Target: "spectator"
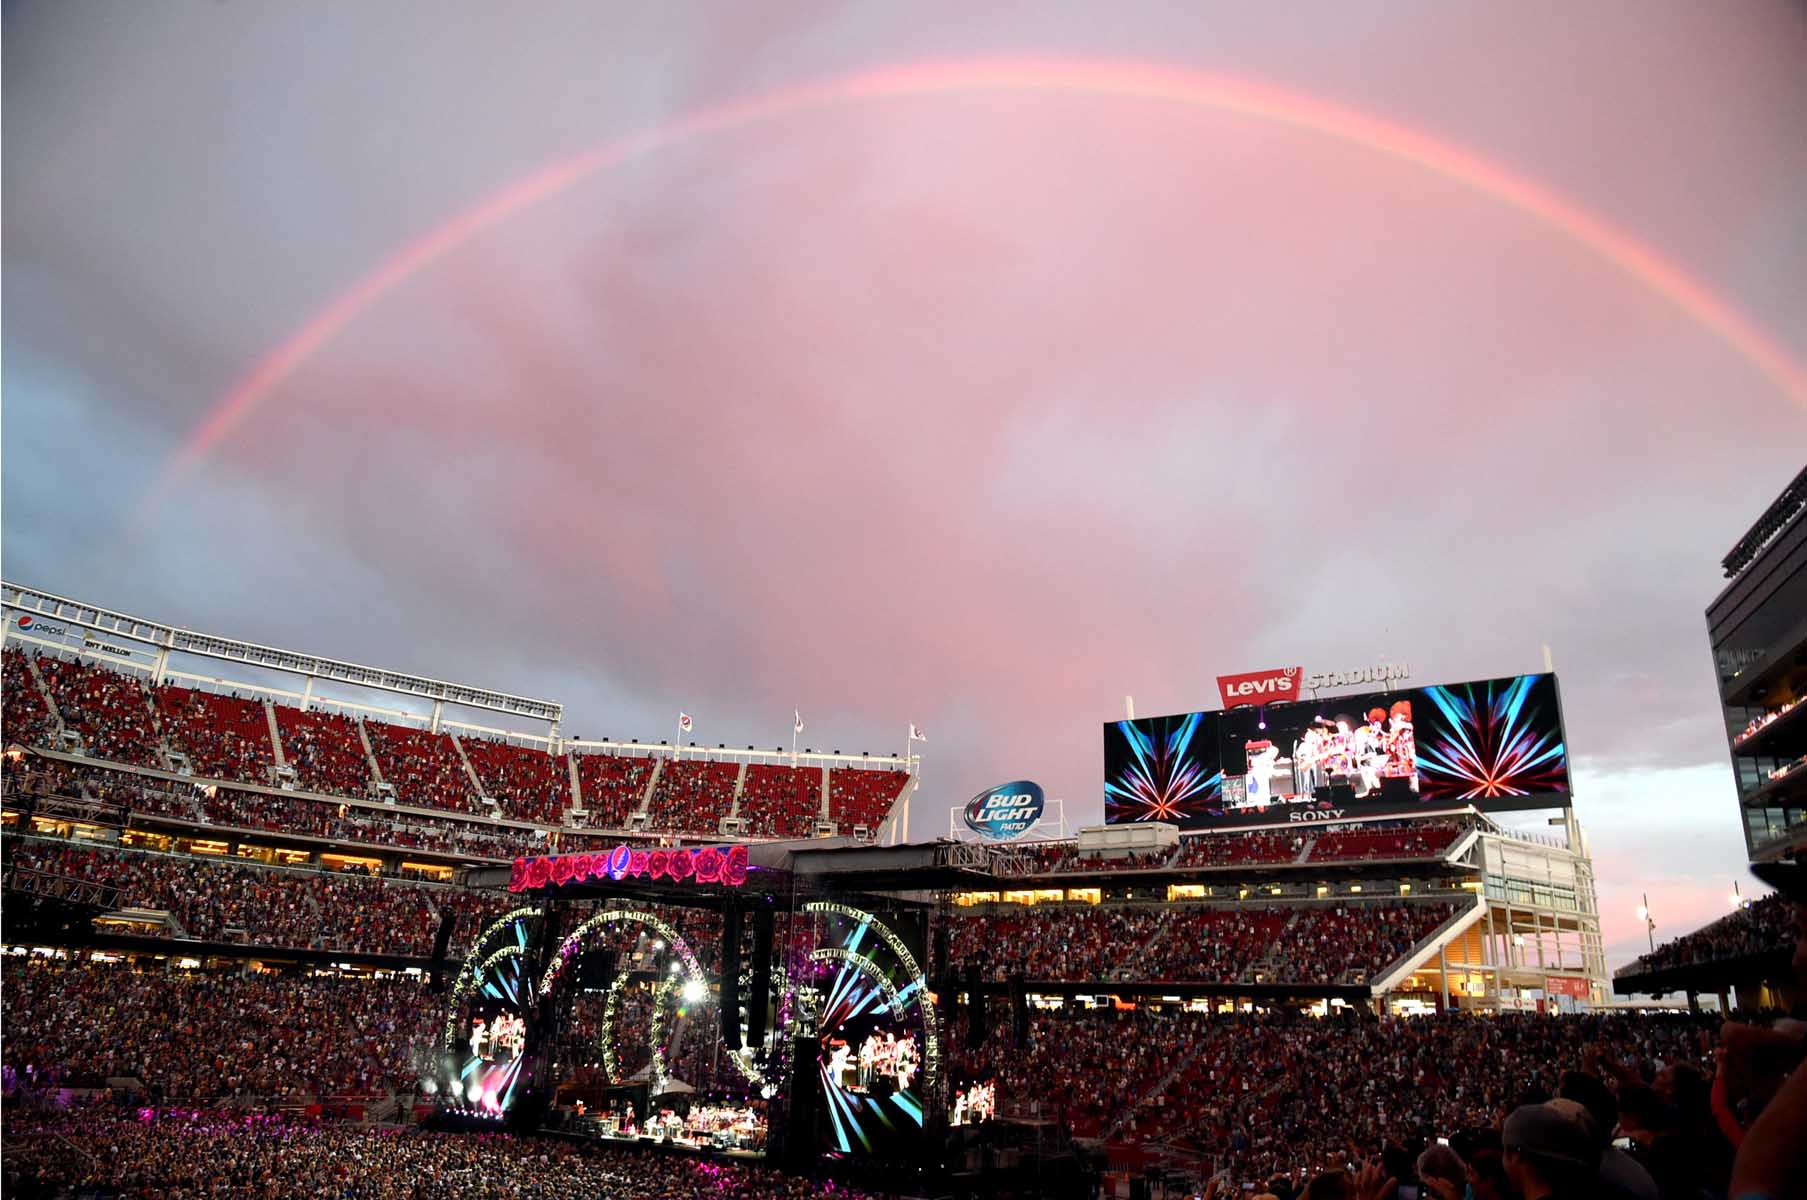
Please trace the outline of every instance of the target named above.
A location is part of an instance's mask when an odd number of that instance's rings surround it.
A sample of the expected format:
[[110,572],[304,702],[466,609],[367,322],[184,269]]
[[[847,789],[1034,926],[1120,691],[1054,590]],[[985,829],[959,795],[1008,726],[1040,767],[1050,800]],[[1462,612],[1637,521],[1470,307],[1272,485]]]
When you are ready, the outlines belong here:
[[1598,1157],[1593,1141],[1581,1122],[1549,1104],[1530,1104],[1514,1109],[1502,1128],[1505,1172],[1520,1200],[1564,1200],[1596,1195]]

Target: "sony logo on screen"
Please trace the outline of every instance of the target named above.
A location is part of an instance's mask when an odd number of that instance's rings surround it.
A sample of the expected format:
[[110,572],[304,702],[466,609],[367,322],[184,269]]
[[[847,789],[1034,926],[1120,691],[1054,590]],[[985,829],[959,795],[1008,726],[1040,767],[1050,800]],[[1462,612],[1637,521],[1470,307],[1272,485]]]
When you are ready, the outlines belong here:
[[1314,691],[1324,688],[1332,688],[1362,684],[1384,684],[1409,678],[1409,665],[1388,663],[1354,670],[1314,674],[1306,678],[1305,687]]
[[1346,813],[1347,809],[1335,809],[1321,812],[1311,811],[1292,812],[1288,814],[1290,821],[1298,822],[1330,820],[1340,818]]

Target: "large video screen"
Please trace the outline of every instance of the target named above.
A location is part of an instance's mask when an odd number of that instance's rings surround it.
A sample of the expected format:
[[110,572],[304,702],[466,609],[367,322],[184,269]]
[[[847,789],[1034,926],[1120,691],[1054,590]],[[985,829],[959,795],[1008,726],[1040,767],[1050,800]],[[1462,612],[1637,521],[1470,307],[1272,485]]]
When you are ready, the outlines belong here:
[[924,959],[925,933],[920,913],[888,912],[877,917],[884,929],[843,912],[827,912],[810,979],[818,1005],[818,1083],[824,1116],[818,1131],[818,1149],[829,1156],[908,1162],[921,1152],[925,1097],[936,1082],[929,1077],[929,1049],[920,975],[910,972],[899,946],[919,970]]
[[1555,676],[1543,674],[1118,722],[1105,725],[1105,803],[1107,824],[1158,821],[1199,828],[1413,813],[1472,805],[1492,810],[1565,806],[1569,800],[1568,758]]

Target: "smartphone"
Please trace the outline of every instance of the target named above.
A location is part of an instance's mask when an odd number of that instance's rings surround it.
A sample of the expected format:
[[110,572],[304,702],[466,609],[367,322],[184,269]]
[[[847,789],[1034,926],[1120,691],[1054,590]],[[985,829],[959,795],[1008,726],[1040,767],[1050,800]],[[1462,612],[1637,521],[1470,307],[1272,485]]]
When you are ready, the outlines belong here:
[[1436,1140],[1437,1144],[1447,1146],[1450,1144],[1449,1139],[1445,1137],[1437,1137]]
[[1614,1139],[1611,1144],[1614,1148],[1623,1152],[1631,1152],[1634,1148],[1634,1144],[1633,1139],[1627,1136],[1621,1136]]
[[1396,1194],[1397,1200],[1420,1200],[1421,1190],[1419,1185],[1406,1184],[1398,1185]]

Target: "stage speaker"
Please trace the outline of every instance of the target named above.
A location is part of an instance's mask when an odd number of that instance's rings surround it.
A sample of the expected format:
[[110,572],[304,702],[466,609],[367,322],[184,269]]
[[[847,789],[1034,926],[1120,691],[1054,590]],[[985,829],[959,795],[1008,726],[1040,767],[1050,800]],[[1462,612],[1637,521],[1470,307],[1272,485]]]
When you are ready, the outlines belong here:
[[1381,779],[1381,797],[1389,803],[1408,804],[1418,798],[1411,785],[1411,778],[1402,776],[1388,776]]
[[931,942],[930,976],[939,1003],[948,1003],[954,990],[954,975],[949,959],[949,932],[945,922],[936,925]]
[[793,1039],[784,1144],[784,1161],[794,1165],[812,1164],[815,1158],[819,1111],[820,1073],[817,1060],[820,1045],[814,1037],[801,1036]]
[[768,901],[754,911],[754,915],[750,994],[747,998],[748,1018],[748,1039],[756,1049],[763,1046],[767,1032],[769,1011],[772,995],[772,957],[774,926],[774,913]]
[[1012,1030],[1015,1049],[1027,1049],[1029,1042],[1029,1016],[1026,992],[1026,981],[1021,973],[1012,976],[1009,985],[1012,1016]]
[[970,1050],[979,1050],[989,1035],[987,1009],[984,995],[980,992],[980,976],[978,966],[969,963],[965,971],[965,988],[967,995],[967,1016],[966,1047]]
[[444,970],[449,943],[457,921],[457,913],[453,910],[447,910],[441,914],[439,924],[434,941],[430,966],[430,989],[433,994],[442,994],[444,990]]
[[720,993],[718,1007],[722,1040],[729,1050],[739,1050],[743,1044],[740,1018],[741,928],[741,913],[738,907],[730,901],[723,911]]

